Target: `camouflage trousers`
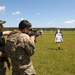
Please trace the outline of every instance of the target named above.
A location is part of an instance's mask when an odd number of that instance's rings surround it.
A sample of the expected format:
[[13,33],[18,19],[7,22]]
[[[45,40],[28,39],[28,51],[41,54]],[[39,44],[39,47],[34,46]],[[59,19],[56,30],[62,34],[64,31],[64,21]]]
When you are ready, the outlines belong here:
[[0,75],[6,75],[6,68],[4,67],[0,67]]
[[[20,75],[22,74],[18,74],[20,73],[13,70],[12,71],[12,75]],[[24,74],[22,75],[28,75],[30,74],[28,74],[24,72]],[[35,75],[36,74],[31,74],[31,75]]]

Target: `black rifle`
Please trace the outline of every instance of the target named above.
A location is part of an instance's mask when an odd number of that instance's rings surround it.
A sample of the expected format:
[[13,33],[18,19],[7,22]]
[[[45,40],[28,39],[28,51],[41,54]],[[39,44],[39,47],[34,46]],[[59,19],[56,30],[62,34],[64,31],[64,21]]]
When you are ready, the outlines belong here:
[[36,37],[38,37],[39,36],[39,32],[35,29],[30,29],[28,35],[31,36],[29,37],[34,36],[35,38],[34,42],[36,43]]

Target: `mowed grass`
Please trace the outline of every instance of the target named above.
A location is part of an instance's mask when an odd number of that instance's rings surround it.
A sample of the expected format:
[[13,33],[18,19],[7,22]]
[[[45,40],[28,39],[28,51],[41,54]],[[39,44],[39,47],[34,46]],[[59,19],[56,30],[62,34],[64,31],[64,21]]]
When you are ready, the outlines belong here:
[[[37,75],[75,75],[75,32],[73,31],[63,31],[63,40],[64,40],[62,44],[61,42],[61,46],[62,50],[56,50],[57,46],[57,43],[55,43],[55,37],[54,39],[55,35],[55,32],[49,32],[51,31],[46,32],[46,30],[43,35],[38,37],[37,38],[36,48],[35,53],[31,58],[33,63],[33,65],[36,71]],[[9,71],[7,67],[7,71],[6,73],[7,75],[11,75],[12,67],[11,70],[10,69]]]

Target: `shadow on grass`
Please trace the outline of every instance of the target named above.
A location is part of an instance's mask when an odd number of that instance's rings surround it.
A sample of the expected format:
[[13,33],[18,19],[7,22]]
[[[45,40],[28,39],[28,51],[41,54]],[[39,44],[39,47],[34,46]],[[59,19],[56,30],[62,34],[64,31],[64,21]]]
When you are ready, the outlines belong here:
[[48,48],[48,50],[64,50],[61,48],[62,49],[52,48]]

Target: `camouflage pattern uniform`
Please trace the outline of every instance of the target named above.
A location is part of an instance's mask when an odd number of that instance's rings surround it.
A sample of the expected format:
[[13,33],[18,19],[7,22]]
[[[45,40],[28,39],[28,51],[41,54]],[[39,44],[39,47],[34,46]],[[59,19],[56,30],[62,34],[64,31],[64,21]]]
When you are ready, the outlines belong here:
[[2,55],[0,57],[0,75],[6,75],[6,66],[5,68],[4,64],[6,61],[9,69],[10,69],[10,64],[8,59],[4,50],[5,44],[5,39],[3,35],[2,29],[3,25],[1,25],[5,23],[5,21],[0,20],[0,52],[2,52]]
[[13,67],[12,70],[13,68],[12,75],[36,75],[36,73],[34,69],[31,61],[30,58],[34,53],[35,46],[36,45],[32,42],[33,43],[29,42],[30,37],[26,34],[21,32],[22,31],[12,31],[14,32],[10,33],[7,39],[6,44],[6,48],[5,46],[6,50],[6,51],[8,55],[11,59],[12,65]]
[[[0,75],[5,75],[6,69],[4,66],[4,65],[6,58],[2,56],[0,58]],[[0,53],[1,51],[3,55],[4,52],[5,40],[3,36],[2,37],[2,32],[0,32]]]

